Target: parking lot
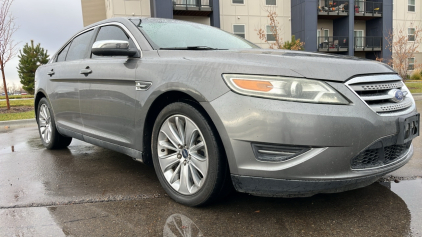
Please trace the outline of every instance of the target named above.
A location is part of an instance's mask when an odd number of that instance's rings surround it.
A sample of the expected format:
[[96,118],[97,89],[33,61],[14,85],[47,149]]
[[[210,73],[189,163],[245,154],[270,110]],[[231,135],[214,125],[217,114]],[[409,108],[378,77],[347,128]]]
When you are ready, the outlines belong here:
[[[338,194],[321,194],[308,198],[266,198],[237,193],[231,195],[221,202],[201,208],[192,208],[177,204],[167,196],[158,181],[152,167],[133,161],[130,157],[76,140],[72,142],[68,149],[51,151],[43,148],[36,126],[0,129],[0,236],[175,236],[422,236],[422,137],[414,139],[415,153],[411,161],[404,167],[386,176],[383,182],[378,182],[367,187]],[[418,110],[422,112],[422,100],[417,102]]]

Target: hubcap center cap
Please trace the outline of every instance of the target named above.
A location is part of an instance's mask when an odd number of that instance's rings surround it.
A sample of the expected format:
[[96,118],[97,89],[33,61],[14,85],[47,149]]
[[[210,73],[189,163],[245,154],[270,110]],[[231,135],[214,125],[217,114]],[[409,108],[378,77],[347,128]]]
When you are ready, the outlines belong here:
[[182,154],[183,158],[187,158],[189,154],[189,153],[187,149],[183,149],[182,152]]

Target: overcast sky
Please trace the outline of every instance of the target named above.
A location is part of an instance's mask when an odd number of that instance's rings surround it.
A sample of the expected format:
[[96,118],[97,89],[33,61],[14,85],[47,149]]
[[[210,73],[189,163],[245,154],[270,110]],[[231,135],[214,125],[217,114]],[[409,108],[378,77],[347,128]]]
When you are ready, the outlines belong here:
[[[25,43],[30,43],[30,39],[34,40],[34,44],[40,43],[43,48],[47,49],[49,56],[53,54],[73,35],[83,28],[83,23],[81,5],[81,0],[15,0],[10,11],[16,19],[15,22],[19,27],[18,31],[14,34],[13,39],[19,43],[18,48],[22,49]],[[19,84],[20,80],[16,69],[19,61],[17,55],[13,60],[9,61],[5,69],[7,84],[12,83]]]

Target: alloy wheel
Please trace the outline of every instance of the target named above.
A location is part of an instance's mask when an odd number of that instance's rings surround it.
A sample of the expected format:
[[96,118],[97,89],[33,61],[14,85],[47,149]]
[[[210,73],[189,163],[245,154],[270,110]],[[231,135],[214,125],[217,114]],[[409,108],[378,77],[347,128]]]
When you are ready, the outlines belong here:
[[161,170],[165,178],[172,188],[178,192],[185,195],[191,195],[197,192],[203,185],[207,176],[208,168],[208,155],[206,143],[200,130],[194,122],[184,115],[173,115],[165,120],[161,126],[160,131],[158,136],[157,149],[158,158]]
[[39,128],[41,136],[45,143],[50,143],[52,135],[52,131],[51,116],[49,109],[46,104],[42,104],[39,110],[38,118],[39,124]]

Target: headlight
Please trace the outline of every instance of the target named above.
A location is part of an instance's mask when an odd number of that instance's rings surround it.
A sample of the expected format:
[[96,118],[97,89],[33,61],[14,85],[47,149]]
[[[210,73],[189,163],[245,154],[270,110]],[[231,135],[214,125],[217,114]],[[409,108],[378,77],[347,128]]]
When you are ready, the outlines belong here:
[[223,74],[223,77],[229,87],[234,91],[240,94],[268,98],[293,101],[317,103],[340,104],[349,104],[349,101],[327,84],[323,82],[314,80],[294,78],[271,76],[242,75],[240,74]]

